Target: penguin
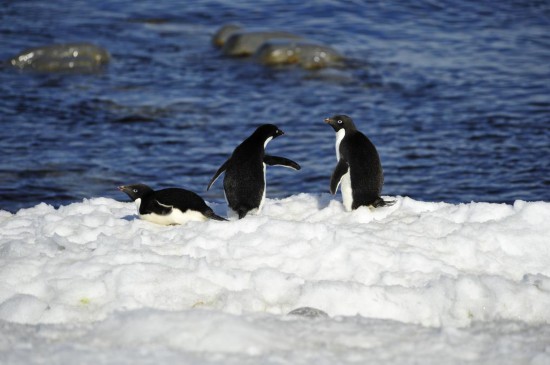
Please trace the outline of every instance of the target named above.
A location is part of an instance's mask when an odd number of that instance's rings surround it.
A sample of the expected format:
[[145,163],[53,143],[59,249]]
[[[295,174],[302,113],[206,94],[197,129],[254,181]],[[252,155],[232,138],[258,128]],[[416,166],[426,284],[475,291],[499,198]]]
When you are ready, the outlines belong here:
[[344,206],[347,211],[354,210],[361,206],[368,206],[379,207],[392,205],[395,201],[385,201],[380,197],[384,180],[383,172],[379,156],[375,147],[369,139],[357,129],[352,119],[345,115],[336,115],[324,120],[336,131],[336,157],[338,162],[331,176],[330,189],[331,194],[335,194],[340,184]]
[[229,208],[229,216],[238,215],[239,220],[243,218],[250,212],[259,213],[263,205],[266,194],[266,180],[265,175],[266,165],[274,166],[275,165],[287,167],[297,170],[301,169],[299,164],[289,159],[265,154],[265,148],[271,140],[285,133],[273,124],[265,124],[258,127],[254,133],[237,146],[230,157],[217,171],[208,184],[207,191],[222,173],[225,172],[223,183],[225,195]]
[[205,201],[195,193],[181,188],[169,188],[155,191],[148,186],[143,184],[121,185],[117,188],[128,195],[137,205],[140,218],[157,224],[164,225],[184,224],[189,221],[205,221],[208,219],[212,219],[220,221],[226,221],[226,219],[216,215],[212,209],[206,205]]

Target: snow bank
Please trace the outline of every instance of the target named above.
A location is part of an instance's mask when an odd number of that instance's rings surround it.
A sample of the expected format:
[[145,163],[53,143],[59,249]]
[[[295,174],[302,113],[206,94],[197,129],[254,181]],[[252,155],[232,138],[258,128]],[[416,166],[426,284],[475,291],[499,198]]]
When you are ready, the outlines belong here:
[[[76,355],[92,359],[97,348],[110,354],[103,363],[116,363],[117,357],[164,360],[174,357],[190,363],[215,363],[276,362],[278,357],[290,363],[320,363],[407,360],[413,350],[425,361],[437,363],[446,354],[453,361],[548,361],[550,357],[550,224],[550,203],[517,201],[514,205],[479,203],[462,204],[430,203],[399,197],[395,206],[370,210],[366,207],[347,214],[340,203],[327,195],[302,194],[279,200],[268,200],[261,215],[230,222],[192,222],[183,226],[162,227],[136,219],[135,205],[99,197],[55,209],[45,203],[13,214],[0,211],[0,316],[1,322],[0,348],[11,361],[28,362],[24,348],[16,350],[10,344],[29,341],[38,352],[61,360]],[[314,307],[327,313],[331,317],[310,319],[285,314],[299,307]],[[152,357],[137,356],[135,349],[140,347]],[[520,340],[522,351],[507,347]],[[474,343],[479,344],[471,351],[460,350]],[[224,206],[213,206],[216,211],[223,214]]]

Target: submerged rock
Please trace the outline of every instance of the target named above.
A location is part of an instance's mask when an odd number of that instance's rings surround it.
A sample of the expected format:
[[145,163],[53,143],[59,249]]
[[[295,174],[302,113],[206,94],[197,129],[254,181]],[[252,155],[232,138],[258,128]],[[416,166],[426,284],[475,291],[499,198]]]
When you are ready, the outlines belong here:
[[262,45],[257,51],[255,57],[263,64],[271,66],[282,65],[296,64],[306,69],[315,69],[339,65],[341,65],[343,60],[343,56],[339,54],[336,50],[329,46],[313,42],[305,41],[272,40],[262,44]]
[[14,67],[23,70],[32,70],[42,72],[92,72],[97,70],[109,62],[110,56],[106,50],[98,46],[87,43],[69,43],[65,44],[55,44],[32,48],[25,50],[8,61]]
[[327,313],[321,310],[311,307],[300,307],[289,312],[288,315],[303,316],[301,317],[312,318],[327,318],[329,317]]
[[344,57],[333,48],[327,45],[305,39],[301,36],[293,33],[282,31],[259,31],[245,30],[238,24],[225,24],[215,33],[212,39],[214,45],[222,48],[222,53],[228,56],[245,57],[255,55],[254,59],[267,66],[290,65],[294,64],[306,69],[317,69],[344,65]]
[[225,55],[236,56],[248,56],[253,55],[264,42],[274,39],[300,39],[303,37],[292,33],[280,31],[238,31],[238,32],[231,34],[225,43],[222,50]]
[[242,27],[236,24],[227,24],[223,26],[214,34],[214,35],[212,39],[213,46],[214,45],[218,47],[223,47],[229,37],[233,34],[237,32],[242,29]]

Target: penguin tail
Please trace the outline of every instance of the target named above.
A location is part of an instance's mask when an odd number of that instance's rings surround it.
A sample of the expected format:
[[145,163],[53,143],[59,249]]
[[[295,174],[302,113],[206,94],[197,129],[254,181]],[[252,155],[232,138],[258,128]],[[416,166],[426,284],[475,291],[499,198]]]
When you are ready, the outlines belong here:
[[249,210],[245,208],[239,208],[241,209],[237,209],[237,211],[239,219],[240,219],[244,218],[247,214]]
[[228,220],[224,218],[215,214],[213,210],[209,210],[204,213],[204,214],[207,218],[219,221],[226,221]]
[[391,206],[395,204],[396,200],[385,200],[380,197],[377,197],[375,201],[372,204],[372,206],[376,208],[381,207],[387,207]]

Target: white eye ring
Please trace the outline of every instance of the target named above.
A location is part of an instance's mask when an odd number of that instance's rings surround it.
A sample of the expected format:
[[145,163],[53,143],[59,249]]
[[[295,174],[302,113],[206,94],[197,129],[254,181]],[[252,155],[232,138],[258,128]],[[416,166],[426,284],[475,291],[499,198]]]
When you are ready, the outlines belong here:
[[343,123],[342,120],[338,120],[337,122],[338,124],[342,124]]
[[136,193],[138,192],[138,189],[133,189],[133,192]]

